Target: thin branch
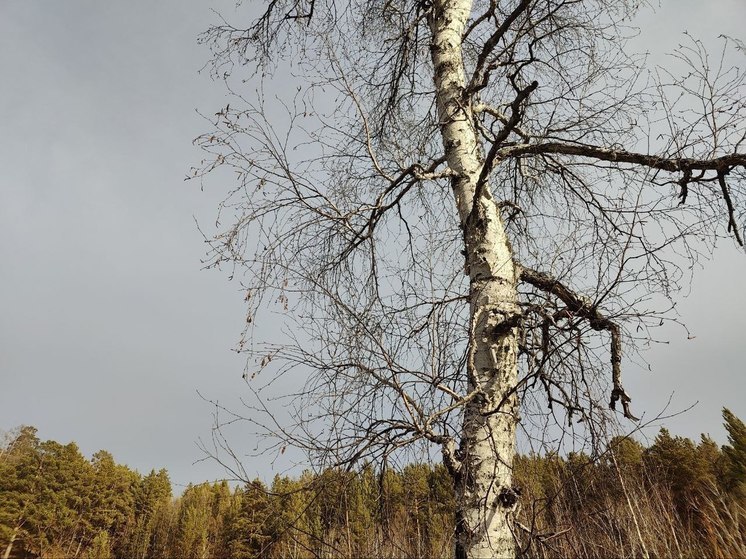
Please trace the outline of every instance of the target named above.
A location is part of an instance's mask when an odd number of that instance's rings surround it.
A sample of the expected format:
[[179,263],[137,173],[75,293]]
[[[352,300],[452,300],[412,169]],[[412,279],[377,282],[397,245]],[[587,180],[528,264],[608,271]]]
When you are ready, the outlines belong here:
[[483,88],[487,86],[488,74],[486,66],[487,59],[499,42],[510,29],[511,26],[522,13],[527,10],[532,0],[521,0],[517,7],[511,12],[490,37],[486,40],[477,60],[474,71],[467,90],[471,93]]
[[726,170],[719,170],[717,176],[728,211],[728,232],[732,232],[740,246],[743,246],[743,241],[739,233],[735,218],[735,211],[728,187],[725,180],[725,176],[728,171]]
[[612,410],[616,408],[616,402],[621,400],[624,416],[630,420],[639,421],[630,411],[629,406],[631,399],[624,390],[621,380],[621,332],[619,326],[607,317],[600,313],[592,302],[574,292],[558,280],[544,273],[524,267],[520,267],[520,280],[530,284],[539,289],[558,297],[572,314],[587,319],[591,327],[597,331],[607,330],[611,337],[610,351],[611,355],[612,375],[613,388],[609,405]]
[[519,123],[523,114],[522,107],[524,102],[528,97],[538,86],[538,82],[534,81],[526,87],[520,89],[510,106],[511,110],[511,115],[507,122],[496,136],[488,153],[485,158],[479,177],[476,184],[472,209],[472,214],[475,214],[475,209],[480,200],[489,175],[503,143]]

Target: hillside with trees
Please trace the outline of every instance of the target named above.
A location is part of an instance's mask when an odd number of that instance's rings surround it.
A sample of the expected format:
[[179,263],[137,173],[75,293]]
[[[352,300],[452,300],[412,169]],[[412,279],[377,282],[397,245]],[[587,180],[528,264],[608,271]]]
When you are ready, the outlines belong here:
[[[100,450],[88,460],[75,444],[40,440],[34,427],[21,427],[7,434],[0,455],[0,558],[158,559],[351,558],[432,558],[453,556],[455,500],[447,470],[441,465],[411,464],[383,470],[367,465],[355,471],[329,470],[318,473],[305,472],[297,478],[278,475],[268,484],[258,479],[231,486],[227,481],[190,485],[176,496],[165,469],[144,475],[116,462],[110,453]],[[699,441],[672,435],[664,428],[647,447],[625,436],[613,439],[603,454],[593,458],[583,454],[518,455],[514,472],[522,503],[516,522],[520,556],[529,558],[662,557],[698,557],[729,558],[746,556],[746,425],[726,408],[723,413],[729,443],[721,447],[704,434]]]

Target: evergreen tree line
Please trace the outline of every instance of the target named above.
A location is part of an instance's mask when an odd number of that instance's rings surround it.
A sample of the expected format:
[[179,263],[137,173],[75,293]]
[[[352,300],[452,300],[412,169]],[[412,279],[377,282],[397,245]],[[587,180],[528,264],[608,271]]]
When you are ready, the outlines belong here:
[[[376,471],[368,466],[356,472],[328,470],[320,474],[305,473],[298,477],[276,476],[269,487],[258,479],[234,489],[224,482],[189,485],[180,497],[174,497],[166,469],[143,475],[115,462],[110,453],[101,450],[88,461],[74,443],[63,445],[53,441],[40,441],[33,427],[23,427],[8,435],[0,451],[0,558],[164,559],[341,558],[419,558],[452,557],[454,501],[450,481],[444,467],[412,463],[400,470]],[[647,448],[631,438],[615,438],[603,455],[593,460],[584,454],[519,456],[515,476],[521,497],[514,525],[522,556],[540,558],[595,557],[746,557],[746,425],[726,409],[723,416],[730,441],[722,448],[705,435],[699,442],[672,435],[664,428]]]

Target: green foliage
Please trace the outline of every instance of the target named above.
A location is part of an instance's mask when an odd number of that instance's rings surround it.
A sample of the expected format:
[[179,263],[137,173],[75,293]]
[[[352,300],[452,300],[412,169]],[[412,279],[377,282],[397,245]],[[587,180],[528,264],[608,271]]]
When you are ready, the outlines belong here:
[[649,472],[661,484],[670,488],[673,494],[675,504],[680,512],[685,512],[692,508],[696,508],[699,498],[703,495],[707,495],[717,484],[717,459],[713,461],[713,447],[706,438],[699,446],[686,437],[672,437],[667,429],[661,429],[653,444],[645,453],[644,459]]
[[165,468],[157,472],[152,471],[134,486],[134,505],[136,521],[127,548],[127,555],[134,559],[144,559],[148,557],[157,557],[169,548],[173,520],[171,508],[171,483]]
[[40,442],[33,427],[23,426],[10,436],[6,446],[3,450],[0,462],[0,541],[3,549],[14,541],[28,539],[33,527],[37,512],[36,499],[39,491],[41,464],[39,452]]
[[87,559],[112,559],[112,554],[108,531],[100,531],[93,539],[87,551],[86,556]]
[[617,466],[624,471],[639,471],[643,464],[644,448],[639,442],[629,437],[615,437],[610,442],[608,446],[610,455],[612,454]]
[[245,486],[243,490],[237,494],[239,501],[239,511],[232,519],[228,532],[228,549],[231,557],[237,559],[256,559],[268,556],[273,542],[272,526],[273,508],[266,486],[259,480],[254,480]]
[[209,536],[212,520],[212,508],[211,504],[212,496],[211,487],[206,484],[195,486],[189,485],[182,496],[178,525],[178,541],[176,546],[181,556],[186,557],[193,557],[197,559],[206,559],[209,555]]
[[21,441],[20,456],[9,479],[16,481],[15,488],[4,488],[0,491],[7,496],[1,500],[14,500],[19,505],[15,508],[18,523],[23,529],[22,540],[26,548],[33,553],[41,555],[48,553],[68,553],[77,547],[78,542],[89,541],[93,538],[93,528],[91,523],[92,499],[92,466],[82,455],[74,443],[63,445],[53,441],[37,442],[34,436]]
[[140,476],[125,466],[116,464],[111,454],[105,451],[100,451],[93,455],[91,462],[93,467],[93,491],[90,522],[94,530],[98,530],[96,538],[102,538],[101,534],[107,534],[107,545],[117,551],[123,551],[136,522],[135,499],[135,490],[140,482]]
[[311,491],[304,485],[312,481],[313,477],[306,474],[296,481],[286,476],[275,476],[271,487],[273,515],[270,522],[269,532],[273,534],[274,541],[272,552],[275,557],[296,557],[303,550],[314,549],[314,541],[322,536],[320,524],[313,521],[318,517],[318,508],[314,506],[316,502]]
[[[167,471],[152,471],[144,476],[116,463],[110,453],[101,450],[87,461],[75,445],[39,440],[33,427],[15,429],[0,449],[0,552],[10,550],[12,558],[29,554],[45,557],[79,557],[83,559],[249,559],[395,557],[452,557],[455,501],[450,476],[442,465],[409,464],[400,470],[378,471],[366,464],[357,471],[327,470],[316,475],[305,471],[300,477],[276,476],[269,488],[259,479],[234,490],[225,482],[190,485],[174,499]],[[705,435],[698,443],[662,430],[648,449],[629,437],[614,438],[603,455],[593,458],[584,454],[517,456],[513,478],[522,495],[516,527],[525,558],[635,556],[727,557],[746,556],[746,430],[742,421],[724,409],[729,444],[721,448]]]
[[739,493],[742,498],[746,498],[746,425],[729,410],[725,407],[723,410],[723,416],[728,436],[729,445],[725,445],[722,450],[725,458],[725,482],[729,490],[733,492]]

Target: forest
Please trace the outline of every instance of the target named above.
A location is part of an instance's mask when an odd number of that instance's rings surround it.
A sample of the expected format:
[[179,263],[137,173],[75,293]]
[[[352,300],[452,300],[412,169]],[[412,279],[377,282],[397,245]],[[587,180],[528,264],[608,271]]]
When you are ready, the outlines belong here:
[[[239,485],[222,481],[188,486],[177,496],[165,468],[144,475],[116,462],[109,452],[101,450],[87,460],[76,444],[40,440],[34,427],[24,426],[6,433],[0,452],[0,553],[2,558],[160,559],[345,558],[443,558],[453,556],[454,492],[445,467],[412,462],[399,468],[375,469],[369,465],[352,471],[303,472],[299,477],[277,476],[268,484],[258,479]],[[746,424],[726,408],[722,411],[729,443],[721,447],[705,434],[698,442],[661,430],[647,447],[630,437],[615,437],[598,457],[577,454],[519,455],[515,463],[515,478],[522,504],[515,522],[519,556],[532,558],[661,557],[746,557]]]

